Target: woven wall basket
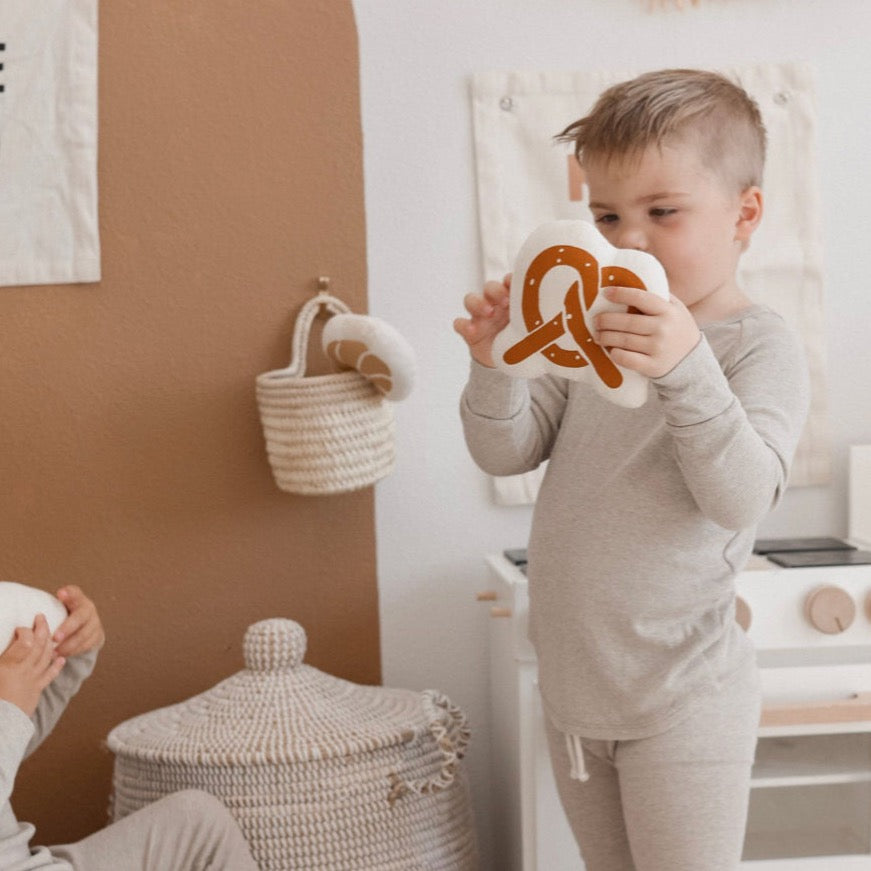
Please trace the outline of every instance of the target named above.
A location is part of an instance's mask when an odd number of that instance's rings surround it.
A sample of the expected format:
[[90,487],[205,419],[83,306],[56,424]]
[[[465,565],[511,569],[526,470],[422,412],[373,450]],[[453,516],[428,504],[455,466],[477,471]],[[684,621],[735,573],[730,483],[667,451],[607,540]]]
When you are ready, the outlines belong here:
[[305,495],[321,495],[353,491],[371,485],[391,472],[395,462],[395,426],[392,406],[372,383],[357,371],[305,377],[306,357],[311,326],[322,305],[331,315],[350,311],[341,300],[322,291],[304,305],[295,322],[292,357],[287,367],[260,374],[256,380],[256,396],[265,438],[268,457],[277,486],[287,492]]
[[469,792],[461,759],[470,735],[466,718],[443,694],[356,685],[303,664],[306,637],[301,625],[287,619],[269,619],[250,626],[244,638],[245,669],[192,699],[133,718],[114,728],[108,737],[108,746],[115,753],[113,815],[116,820],[171,792],[186,788],[203,789],[222,799],[238,821],[262,871],[477,871],[478,861]]

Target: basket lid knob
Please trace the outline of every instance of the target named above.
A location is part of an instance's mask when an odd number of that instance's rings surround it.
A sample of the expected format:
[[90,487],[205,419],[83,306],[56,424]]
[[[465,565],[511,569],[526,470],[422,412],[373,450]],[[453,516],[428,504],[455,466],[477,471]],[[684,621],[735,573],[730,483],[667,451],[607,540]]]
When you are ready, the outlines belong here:
[[252,624],[247,630],[244,637],[243,648],[245,664],[249,670],[257,672],[271,672],[297,668],[303,661],[306,650],[307,638],[304,628],[293,620],[281,618],[271,618]]

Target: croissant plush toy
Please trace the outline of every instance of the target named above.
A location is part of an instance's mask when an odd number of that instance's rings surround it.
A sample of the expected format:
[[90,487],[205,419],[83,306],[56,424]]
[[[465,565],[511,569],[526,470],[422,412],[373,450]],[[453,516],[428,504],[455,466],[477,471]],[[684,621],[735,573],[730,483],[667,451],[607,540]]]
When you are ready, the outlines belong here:
[[393,402],[408,397],[413,387],[416,367],[414,351],[406,339],[392,326],[381,319],[366,315],[344,313],[335,315],[327,321],[322,332],[321,341],[324,353],[343,369],[354,369],[370,380],[377,389]]

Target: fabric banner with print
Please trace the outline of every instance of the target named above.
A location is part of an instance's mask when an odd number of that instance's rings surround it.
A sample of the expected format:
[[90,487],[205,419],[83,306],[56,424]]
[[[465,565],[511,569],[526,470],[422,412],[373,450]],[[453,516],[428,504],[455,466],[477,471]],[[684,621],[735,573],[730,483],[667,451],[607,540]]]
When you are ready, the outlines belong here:
[[100,257],[97,200],[97,0],[0,0],[0,286],[99,281]]
[[[812,405],[790,476],[791,486],[824,484],[830,480],[830,444],[827,408],[821,236],[815,176],[815,92],[811,70],[802,64],[782,63],[719,70],[742,85],[759,104],[768,135],[768,151],[764,182],[765,216],[740,264],[739,282],[747,295],[779,312],[803,338],[811,371]],[[501,72],[476,74],[471,80],[483,279],[499,279],[508,272],[523,241],[538,224],[557,219],[592,218],[586,205],[583,173],[567,144],[554,144],[553,136],[589,111],[602,89],[633,76],[634,70],[610,72]],[[496,500],[504,504],[524,504],[534,501],[542,471],[494,480]]]

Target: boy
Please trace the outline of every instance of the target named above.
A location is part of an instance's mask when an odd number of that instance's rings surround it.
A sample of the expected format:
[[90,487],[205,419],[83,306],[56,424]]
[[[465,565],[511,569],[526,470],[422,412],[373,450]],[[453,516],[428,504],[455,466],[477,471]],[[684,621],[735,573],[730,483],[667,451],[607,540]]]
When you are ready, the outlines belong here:
[[508,279],[465,297],[469,317],[454,321],[474,360],[460,407],[467,444],[476,463],[495,476],[521,473],[551,460],[535,508],[529,546],[530,635],[538,655],[540,686],[557,789],[589,871],[733,871],[740,861],[760,707],[759,683],[752,646],[734,620],[734,577],[749,558],[757,524],[780,498],[808,407],[809,383],[800,344],[778,315],[744,296],[736,281],[737,264],[761,218],[765,131],[756,105],[741,88],[713,72],[664,69],[605,90],[589,115],[568,127],[558,138],[572,143],[584,168],[595,224],[614,246],[648,251],[661,261],[670,283],[670,301],[631,288],[610,288],[606,295],[629,309],[598,315],[596,339],[617,364],[651,378],[647,403],[628,410],[602,399],[586,385],[551,376],[522,382],[492,368],[491,341],[508,321]]
[[60,589],[57,594],[70,614],[51,638],[45,617],[38,614],[32,628],[22,627],[0,657],[0,870],[5,871],[218,871],[256,871],[257,867],[239,828],[227,809],[214,797],[191,789],[168,796],[79,842],[51,848],[29,846],[35,827],[17,822],[8,800],[20,762],[39,745],[57,722],[69,700],[92,671],[105,635],[95,606],[75,585]]

